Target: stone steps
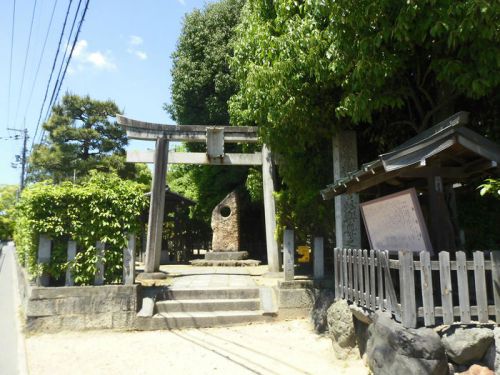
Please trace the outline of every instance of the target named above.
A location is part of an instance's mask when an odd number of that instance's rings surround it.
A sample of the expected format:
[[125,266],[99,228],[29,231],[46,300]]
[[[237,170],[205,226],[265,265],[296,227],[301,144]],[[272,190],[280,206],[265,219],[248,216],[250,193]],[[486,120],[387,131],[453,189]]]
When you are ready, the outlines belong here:
[[158,313],[194,312],[204,312],[227,311],[246,311],[251,310],[255,311],[260,309],[260,298],[242,299],[238,299],[204,299],[182,300],[169,300],[156,302],[156,309]]
[[157,313],[151,318],[137,318],[137,329],[144,330],[178,329],[187,328],[200,328],[224,326],[247,324],[257,322],[261,322],[272,319],[269,316],[265,316],[260,309],[255,311],[224,311],[202,312],[185,312]]
[[[148,308],[149,314],[138,314],[136,322],[136,329],[143,330],[154,330],[211,327],[245,324],[272,320],[276,312],[272,289],[253,287],[230,287],[226,288],[214,287],[192,289],[175,287],[164,290],[157,295],[156,302],[152,299]],[[146,298],[143,301],[143,308]]]
[[253,287],[222,288],[215,287],[209,288],[172,288],[165,291],[162,295],[162,300],[183,300],[206,299],[248,299],[259,298],[259,288]]

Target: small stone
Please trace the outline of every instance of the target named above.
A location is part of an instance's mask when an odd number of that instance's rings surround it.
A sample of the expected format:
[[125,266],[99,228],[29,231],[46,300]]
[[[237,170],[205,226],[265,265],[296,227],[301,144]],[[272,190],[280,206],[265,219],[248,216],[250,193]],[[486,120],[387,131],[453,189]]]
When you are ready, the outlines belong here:
[[362,308],[358,306],[353,304],[354,305],[350,305],[350,309],[354,317],[360,321],[364,323],[369,325],[373,322],[370,316],[367,311],[366,311]]
[[484,356],[494,339],[493,329],[485,328],[458,328],[445,333],[442,338],[442,342],[448,356],[453,362],[461,365],[471,363],[478,363]]
[[486,367],[475,364],[474,363],[467,371],[459,373],[461,374],[459,375],[496,375],[493,371]]

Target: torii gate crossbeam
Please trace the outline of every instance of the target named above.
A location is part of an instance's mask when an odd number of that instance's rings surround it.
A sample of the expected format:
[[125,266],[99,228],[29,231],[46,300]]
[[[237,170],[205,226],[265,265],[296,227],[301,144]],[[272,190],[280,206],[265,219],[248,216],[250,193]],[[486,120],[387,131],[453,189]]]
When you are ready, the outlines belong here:
[[[233,153],[225,154],[223,150],[224,143],[258,143],[257,127],[249,127],[187,125],[169,125],[150,123],[130,119],[117,114],[117,123],[123,127],[126,131],[128,138],[132,139],[156,141],[155,151],[127,151],[127,162],[135,162],[154,163],[154,171],[152,183],[146,250],[144,278],[155,278],[165,276],[159,272],[164,209],[164,194],[166,183],[167,164],[232,165],[262,165],[266,240],[268,267],[270,272],[280,272],[278,245],[274,237],[276,226],[276,219],[274,195],[275,177],[274,165],[271,152],[267,146],[263,145],[261,152],[251,153]],[[174,152],[168,150],[169,141],[198,142],[207,142],[207,153]]]

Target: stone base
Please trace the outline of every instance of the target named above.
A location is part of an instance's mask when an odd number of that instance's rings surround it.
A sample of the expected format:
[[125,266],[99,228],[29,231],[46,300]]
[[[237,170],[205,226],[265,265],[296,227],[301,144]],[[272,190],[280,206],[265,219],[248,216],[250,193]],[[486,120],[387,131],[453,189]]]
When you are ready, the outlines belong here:
[[217,260],[217,261],[221,260],[225,261],[226,260],[242,260],[247,259],[249,255],[247,251],[233,251],[229,252],[225,251],[211,251],[213,252],[209,252],[205,253],[205,260],[210,261]]
[[196,266],[220,266],[224,267],[224,266],[228,267],[239,266],[258,266],[261,262],[257,260],[245,259],[247,260],[213,260],[201,259],[198,259],[190,261],[191,265]]
[[165,279],[167,278],[167,274],[163,272],[141,272],[143,273],[139,273],[136,278],[137,281],[146,280],[158,280]]

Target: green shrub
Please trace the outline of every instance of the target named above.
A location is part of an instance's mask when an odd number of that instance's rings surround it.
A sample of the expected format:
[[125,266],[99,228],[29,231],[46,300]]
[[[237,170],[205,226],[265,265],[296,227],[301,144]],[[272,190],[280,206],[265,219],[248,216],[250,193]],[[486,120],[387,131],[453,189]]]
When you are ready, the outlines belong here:
[[[67,241],[71,239],[77,242],[77,255],[71,265],[75,284],[80,285],[92,284],[97,270],[96,266],[98,258],[95,246],[97,240],[104,242],[106,250],[103,261],[105,266],[105,283],[120,282],[122,273],[122,249],[127,245],[127,233],[137,233],[139,228],[139,215],[147,207],[148,201],[144,194],[145,186],[132,181],[124,180],[115,175],[92,173],[89,179],[80,184],[65,182],[59,185],[42,182],[30,186],[24,190],[16,210],[16,223],[14,236],[20,261],[25,266],[32,277],[38,276],[45,271],[55,280],[62,280],[69,265],[67,261]],[[53,241],[50,264],[45,265],[36,265],[39,234],[47,234]]]

